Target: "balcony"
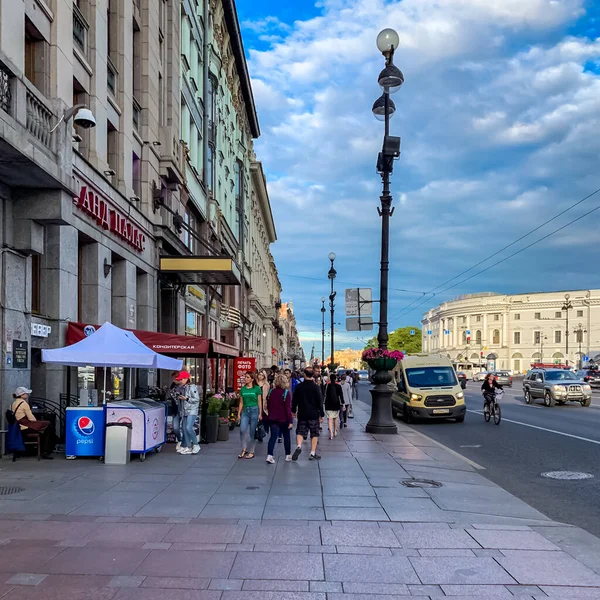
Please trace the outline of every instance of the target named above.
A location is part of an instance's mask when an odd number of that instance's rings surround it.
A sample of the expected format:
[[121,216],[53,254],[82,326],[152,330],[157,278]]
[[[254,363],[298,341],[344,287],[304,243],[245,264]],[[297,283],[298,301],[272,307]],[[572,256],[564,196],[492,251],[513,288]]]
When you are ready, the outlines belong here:
[[81,51],[84,56],[87,56],[87,42],[89,25],[78,7],[74,3],[73,8],[73,41],[76,47]]
[[220,311],[220,317],[221,321],[229,324],[234,327],[240,327],[242,323],[242,319],[240,311],[236,308],[232,306],[221,304]]
[[12,105],[11,107],[12,102],[11,83],[12,74],[0,63],[0,109],[1,109],[11,115]]
[[53,134],[50,132],[54,118],[52,111],[44,104],[40,97],[31,90],[27,88],[26,95],[26,124],[28,131],[38,139],[44,145],[53,152]]

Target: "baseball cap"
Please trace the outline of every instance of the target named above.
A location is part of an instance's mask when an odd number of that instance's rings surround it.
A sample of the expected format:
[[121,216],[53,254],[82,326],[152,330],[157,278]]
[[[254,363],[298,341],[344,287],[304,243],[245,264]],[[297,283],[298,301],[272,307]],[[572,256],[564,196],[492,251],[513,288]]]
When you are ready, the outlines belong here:
[[19,387],[15,389],[14,395],[15,397],[19,397],[25,394],[31,394],[32,390],[25,387]]
[[177,381],[180,381],[184,379],[190,379],[191,377],[190,373],[186,371],[181,371],[176,378]]

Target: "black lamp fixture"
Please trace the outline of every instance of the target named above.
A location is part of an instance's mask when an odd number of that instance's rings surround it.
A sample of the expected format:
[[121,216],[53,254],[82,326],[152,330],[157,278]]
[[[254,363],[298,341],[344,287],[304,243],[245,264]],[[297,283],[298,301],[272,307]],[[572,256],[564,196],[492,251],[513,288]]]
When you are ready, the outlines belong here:
[[104,258],[103,266],[103,270],[104,276],[106,279],[111,272],[113,265],[109,263],[107,258]]
[[[390,119],[396,111],[395,103],[391,100],[390,95],[398,91],[404,82],[404,76],[400,69],[394,65],[393,58],[400,41],[397,32],[387,27],[377,35],[377,46],[385,59],[385,65],[378,77],[378,82],[384,93],[373,104],[372,111],[376,119],[384,122],[384,135],[382,147],[377,160],[377,170],[382,179],[382,192],[378,212],[382,220],[380,283],[380,305],[378,343],[380,349],[386,350],[388,345],[388,290],[389,268],[389,220],[393,213],[390,189],[390,176],[393,171],[393,162],[400,157],[401,137],[391,136],[389,130]],[[387,386],[392,377],[389,371],[378,371],[372,376],[375,387],[371,390],[372,400],[371,416],[366,428],[368,433],[389,434],[397,433],[397,427],[393,419],[391,402],[392,390]]]

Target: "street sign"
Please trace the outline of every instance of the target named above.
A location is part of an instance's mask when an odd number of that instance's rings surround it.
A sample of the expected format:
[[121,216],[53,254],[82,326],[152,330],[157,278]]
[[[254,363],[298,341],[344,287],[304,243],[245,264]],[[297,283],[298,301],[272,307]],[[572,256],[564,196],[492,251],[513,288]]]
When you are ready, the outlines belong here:
[[589,360],[589,356],[585,355],[582,358],[582,362],[588,362]]
[[470,330],[466,330],[466,332],[465,332],[467,336],[470,336],[470,332],[471,334]]
[[427,335],[432,335],[432,330],[427,330]]
[[346,319],[346,331],[365,331],[373,329],[373,322],[372,317],[351,317]]
[[353,288],[345,290],[345,304],[346,316],[351,317],[355,316],[372,315],[372,288]]
[[413,336],[415,335],[415,330],[410,330],[410,335]]

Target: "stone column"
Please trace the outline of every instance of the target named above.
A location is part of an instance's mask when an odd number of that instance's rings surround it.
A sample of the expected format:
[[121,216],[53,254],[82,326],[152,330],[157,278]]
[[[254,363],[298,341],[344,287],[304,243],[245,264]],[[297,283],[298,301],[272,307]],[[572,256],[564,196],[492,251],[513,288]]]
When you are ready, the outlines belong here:
[[81,312],[80,317],[82,322],[101,325],[111,320],[111,299],[112,273],[104,274],[104,264],[111,264],[112,253],[108,248],[96,242],[82,246],[81,293]]
[[112,304],[111,308],[112,318],[112,323],[120,328],[133,329],[136,327],[136,301],[137,291],[136,266],[132,263],[125,260],[119,260],[114,263],[111,274],[112,276]]
[[[47,225],[45,229],[45,251],[41,261],[41,312],[49,318],[52,331],[44,347],[53,348],[65,346],[66,340],[67,321],[78,321],[78,232],[75,227],[65,226]],[[66,367],[62,365],[42,363],[36,367],[35,379],[36,383],[35,394],[56,401],[61,393],[66,393]],[[77,392],[75,384],[70,391],[74,396]]]
[[502,315],[502,331],[501,344],[502,346],[506,346],[508,347],[510,345],[508,337],[509,333],[508,328],[508,316],[505,312]]
[[441,335],[441,339],[440,348],[446,348],[446,333],[445,335],[446,327],[446,319],[442,318],[440,321],[441,329],[440,333]]
[[151,331],[157,331],[156,322],[157,317],[156,306],[157,290],[154,276],[148,273],[142,272],[137,274],[136,279],[137,288],[136,297],[137,329]]
[[487,314],[485,312],[483,315],[483,320],[482,341],[482,346],[487,346],[490,342],[490,338],[488,328]]
[[459,340],[458,321],[458,317],[454,317],[453,324],[453,343],[454,347],[459,347]]

